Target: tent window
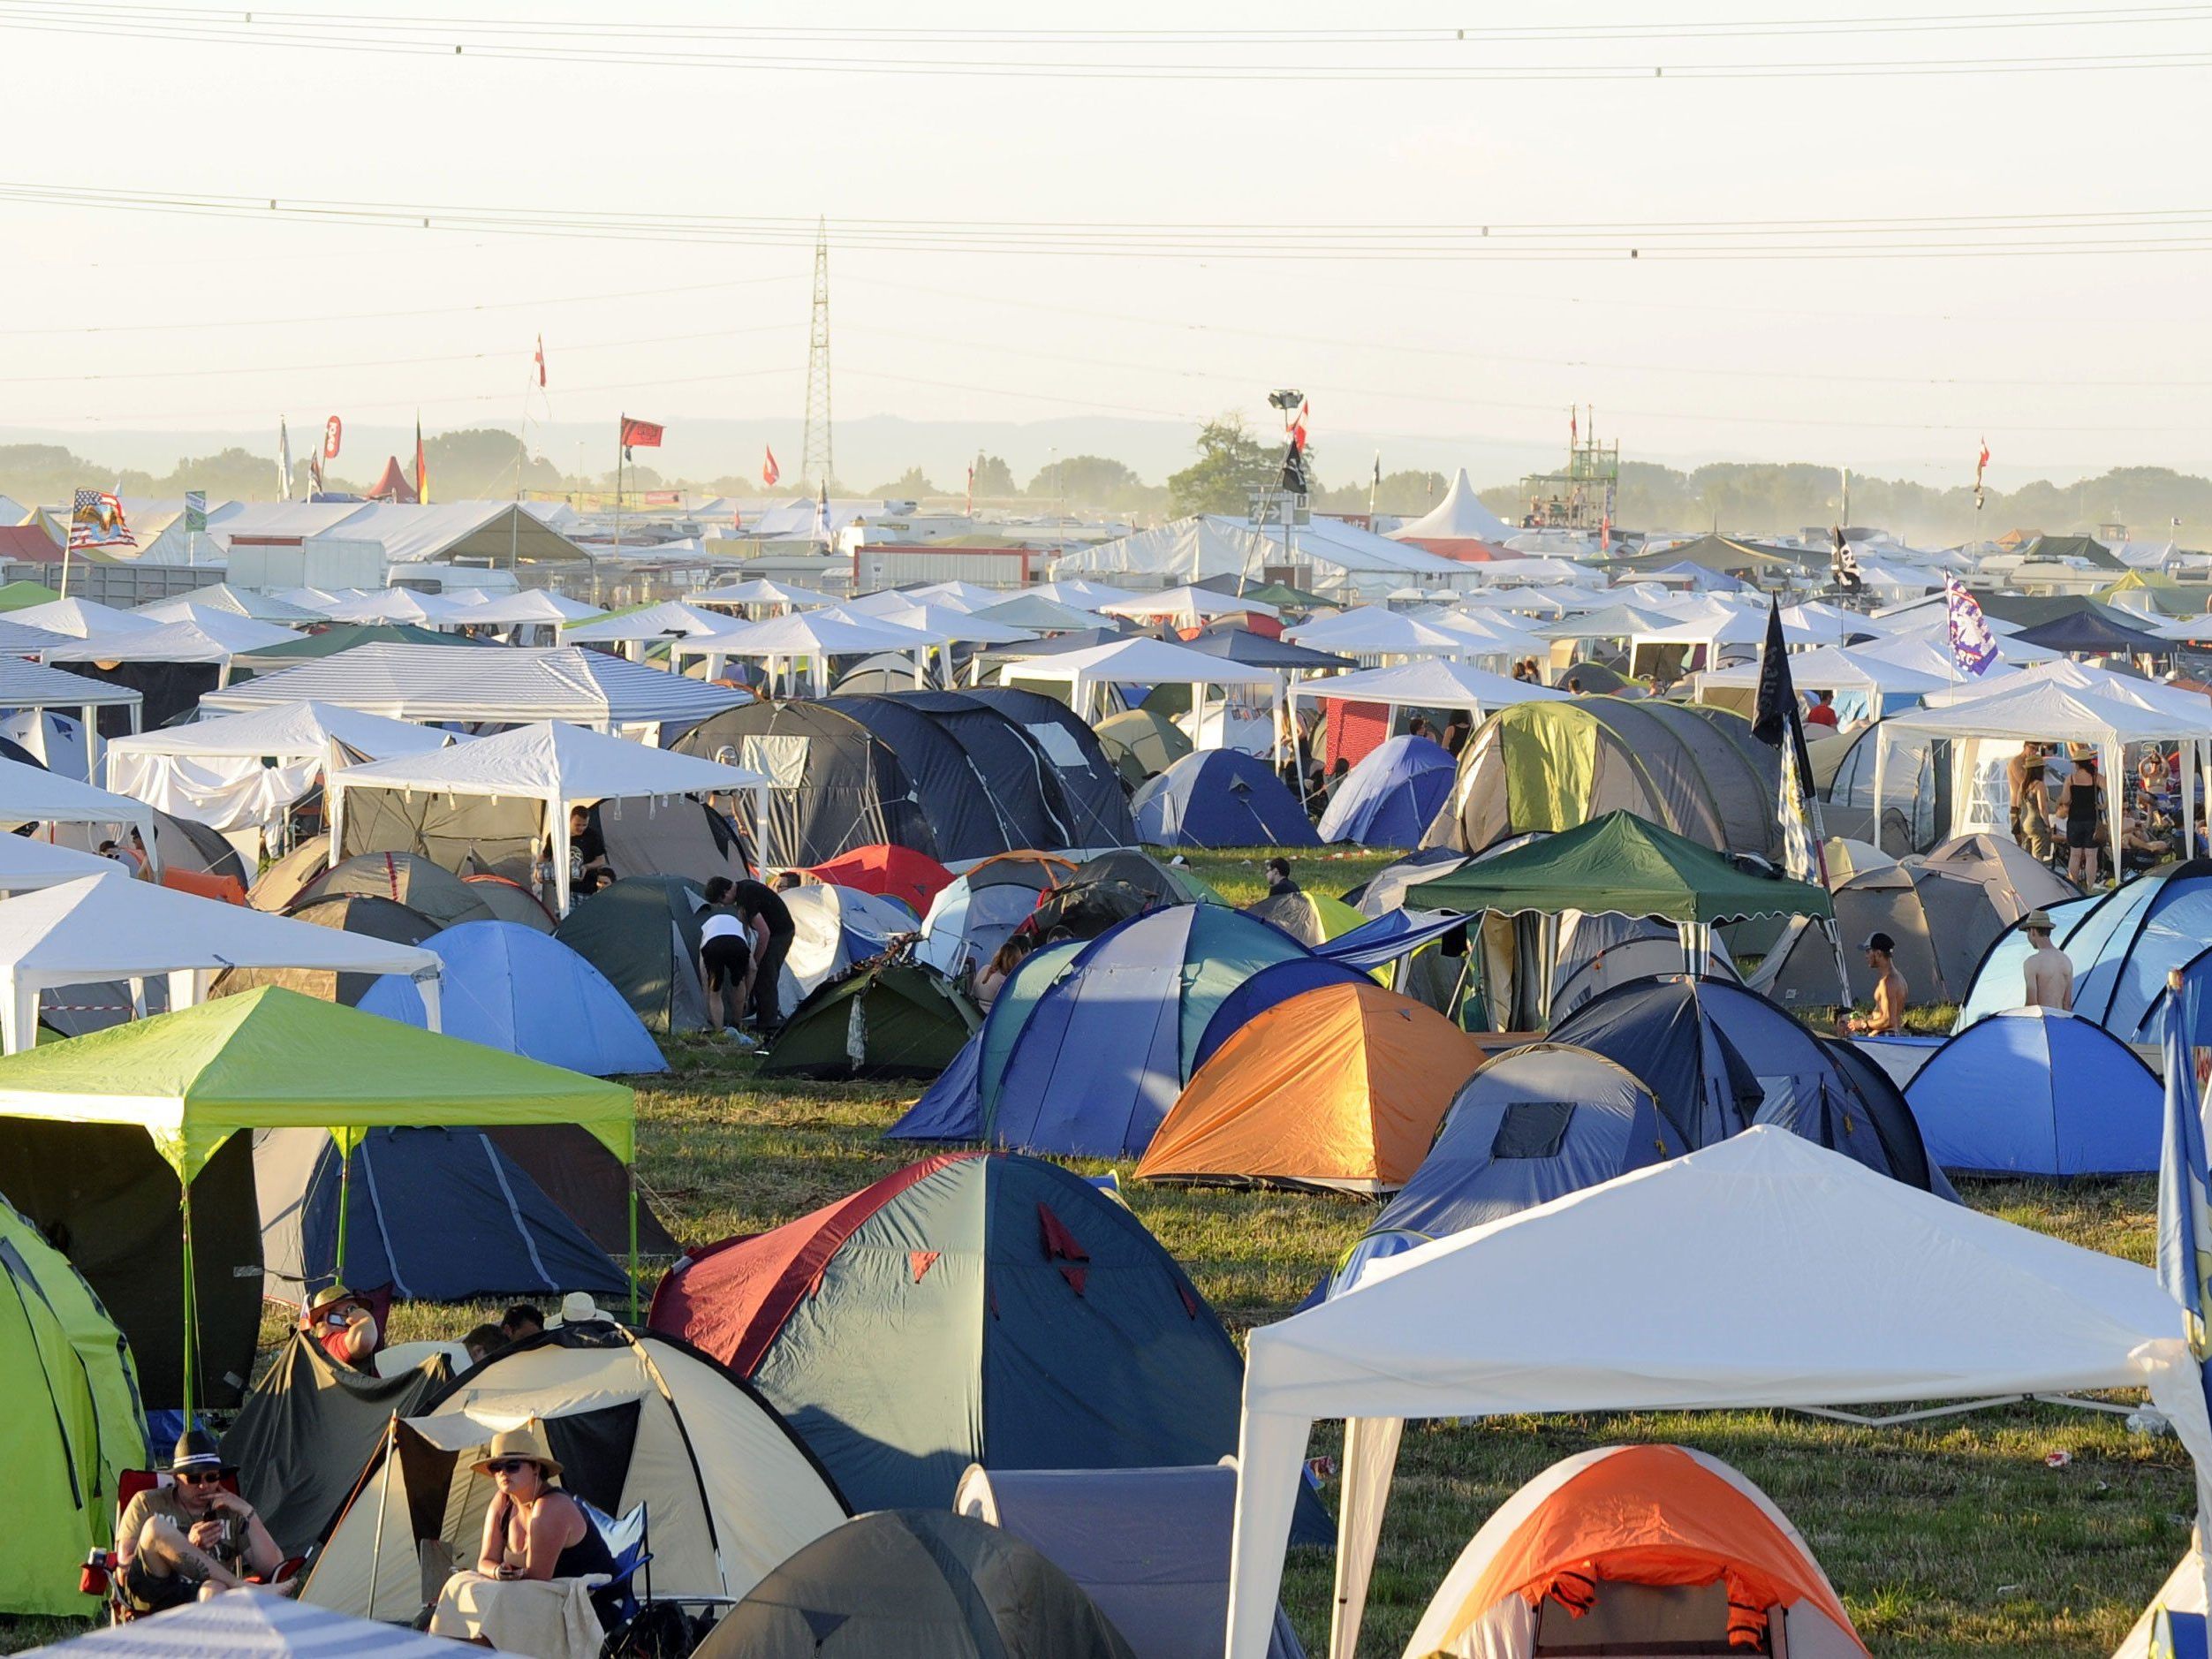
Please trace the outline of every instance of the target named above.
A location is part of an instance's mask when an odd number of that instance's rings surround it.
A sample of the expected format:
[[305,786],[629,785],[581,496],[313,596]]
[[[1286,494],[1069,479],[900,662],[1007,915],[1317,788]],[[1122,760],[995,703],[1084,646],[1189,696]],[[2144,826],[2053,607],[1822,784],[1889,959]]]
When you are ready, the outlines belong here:
[[1555,1157],[1559,1153],[1576,1108],[1572,1102],[1510,1102],[1492,1143],[1491,1155],[1494,1159],[1530,1159]]
[[775,788],[789,790],[799,788],[805,781],[809,739],[802,735],[746,736],[742,741],[741,766],[766,776]]
[[1025,723],[1023,728],[1056,768],[1083,770],[1087,763],[1081,747],[1070,732],[1056,723]]

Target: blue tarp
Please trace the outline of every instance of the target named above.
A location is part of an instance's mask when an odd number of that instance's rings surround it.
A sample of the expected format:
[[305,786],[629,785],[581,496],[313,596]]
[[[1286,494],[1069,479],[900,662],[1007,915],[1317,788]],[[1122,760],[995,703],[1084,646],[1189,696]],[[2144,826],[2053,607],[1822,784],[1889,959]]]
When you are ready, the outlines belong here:
[[[667,1062],[638,1016],[604,975],[567,944],[522,924],[482,920],[445,928],[424,943],[443,960],[442,1026],[445,1034],[590,1075],[656,1073],[667,1071]],[[395,975],[380,978],[361,999],[360,1010],[420,1026],[427,1023],[420,992],[409,980]]]
[[2163,1102],[2163,1084],[2134,1050],[2087,1018],[2039,1009],[2019,1009],[1987,1018],[1954,1036],[1920,1068],[1905,1091],[1932,1157],[1951,1173],[2056,1177],[2150,1173],[2159,1166]]
[[1401,909],[1389,913],[1315,947],[1314,955],[1366,972],[1402,958],[1465,924],[1466,917],[1441,912],[1418,923]]
[[1317,830],[1322,842],[1349,842],[1370,847],[1415,848],[1451,792],[1457,763],[1443,746],[1427,737],[1402,736],[1390,739],[1361,760],[1338,784]]
[[1263,761],[1235,750],[1213,749],[1186,755],[1140,787],[1131,804],[1140,842],[1148,845],[1210,848],[1253,846],[1313,847],[1320,842],[1301,804]]

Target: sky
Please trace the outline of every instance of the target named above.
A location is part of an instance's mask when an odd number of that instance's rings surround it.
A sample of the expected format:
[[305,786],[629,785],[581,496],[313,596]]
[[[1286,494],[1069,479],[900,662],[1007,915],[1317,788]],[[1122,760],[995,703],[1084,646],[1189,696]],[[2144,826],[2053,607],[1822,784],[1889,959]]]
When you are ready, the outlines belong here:
[[[313,430],[333,411],[357,426],[532,424],[534,444],[637,413],[668,424],[673,460],[701,474],[754,468],[758,456],[683,451],[685,421],[765,421],[792,472],[805,396],[812,221],[830,223],[835,414],[977,426],[1099,416],[1189,423],[1232,410],[1263,423],[1269,389],[1303,390],[1325,477],[1366,472],[1369,452],[1487,455],[1563,442],[1573,403],[1633,460],[1795,459],[1963,483],[1986,436],[1996,485],[2141,464],[2211,473],[2212,333],[2201,327],[2212,254],[2212,193],[2199,182],[2212,87],[2212,5],[2058,6],[2042,0],[1938,0],[1898,28],[1895,0],[1655,0],[1619,4],[1122,4],[1107,37],[1010,38],[1091,15],[1007,4],[631,3],[617,29],[593,3],[410,0],[404,20],[367,27],[358,2],[252,12],[0,0],[11,95],[0,107],[0,429],[47,431],[91,454],[104,433]],[[458,221],[484,208],[519,216],[503,231]],[[176,211],[181,196],[227,199],[219,213]],[[531,352],[543,336],[549,385],[534,389]]]

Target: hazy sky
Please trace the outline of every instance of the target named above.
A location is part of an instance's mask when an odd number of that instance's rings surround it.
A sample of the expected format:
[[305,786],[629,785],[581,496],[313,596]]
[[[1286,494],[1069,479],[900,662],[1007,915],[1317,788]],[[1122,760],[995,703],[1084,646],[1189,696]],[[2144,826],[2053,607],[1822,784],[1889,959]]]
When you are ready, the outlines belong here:
[[[69,0],[0,0],[2,186],[530,210],[542,217],[638,214],[641,238],[526,236],[148,212],[0,193],[0,428],[313,428],[332,409],[365,424],[515,422],[541,330],[552,378],[534,420],[784,418],[797,461],[811,252],[798,244],[663,240],[671,216],[830,217],[837,413],[959,421],[1115,413],[1196,420],[1293,383],[1313,398],[1314,435],[1418,436],[1522,443],[1564,436],[1566,404],[1588,403],[1632,458],[1811,459],[1964,481],[1986,432],[1996,482],[2141,462],[2209,472],[2211,193],[2201,182],[2212,77],[2212,7],[2073,7],[1989,0],[1974,26],[1867,33],[1895,0],[1645,0],[1645,4],[1123,4],[1115,30],[1557,29],[1569,18],[1607,39],[875,42],[838,29],[1080,27],[1089,11],[1007,4],[716,4],[635,0],[623,9],[659,35],[466,31],[456,19],[587,26],[613,9],[577,0],[412,0],[379,49],[289,49],[261,41],[351,39],[351,5],[169,15],[178,38],[150,38],[139,13]],[[2035,72],[1712,76],[1701,65],[1979,64],[1996,58],[2058,64]],[[1049,64],[1227,70],[1375,71],[1373,79],[1087,77]],[[1105,252],[957,251],[961,239],[1029,239],[1082,222]],[[1625,79],[1412,79],[1395,72],[1616,66]],[[852,60],[1023,66],[1012,74],[860,73]],[[1367,227],[1421,258],[1321,257]],[[819,28],[826,38],[733,40],[701,31],[744,24]],[[1583,259],[1528,257],[1566,244],[1556,227],[1603,223]],[[880,248],[858,240],[867,219],[911,222]],[[2066,217],[2000,231],[1966,222],[2001,214]],[[504,61],[487,53],[551,44],[567,61]],[[2170,223],[2083,224],[2083,215],[2155,213]],[[1731,236],[1663,231],[1691,222],[1745,223]],[[1277,258],[1235,256],[1251,225]],[[1897,243],[1942,245],[1947,257],[1899,257]],[[1469,258],[1458,232],[1499,227]],[[1772,258],[1808,244],[1851,257]],[[2079,66],[2125,54],[2157,68]],[[830,66],[764,69],[750,55]]]

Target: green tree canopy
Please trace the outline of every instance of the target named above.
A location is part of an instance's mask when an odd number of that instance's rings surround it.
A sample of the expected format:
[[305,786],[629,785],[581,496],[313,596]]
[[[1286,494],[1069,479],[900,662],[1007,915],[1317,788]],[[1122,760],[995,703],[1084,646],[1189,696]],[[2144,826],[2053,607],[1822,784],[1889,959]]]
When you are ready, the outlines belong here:
[[1192,514],[1244,514],[1247,510],[1251,490],[1273,487],[1280,471],[1280,458],[1272,446],[1253,435],[1239,415],[1227,414],[1204,424],[1196,441],[1198,459],[1190,466],[1168,477],[1170,510],[1178,517]]
[[919,466],[913,466],[896,479],[875,487],[868,494],[886,499],[918,499],[942,496],[944,492],[936,484],[927,478]]
[[973,496],[979,500],[1001,500],[1013,497],[1021,493],[1010,465],[1001,457],[979,453],[975,463],[973,487]]

